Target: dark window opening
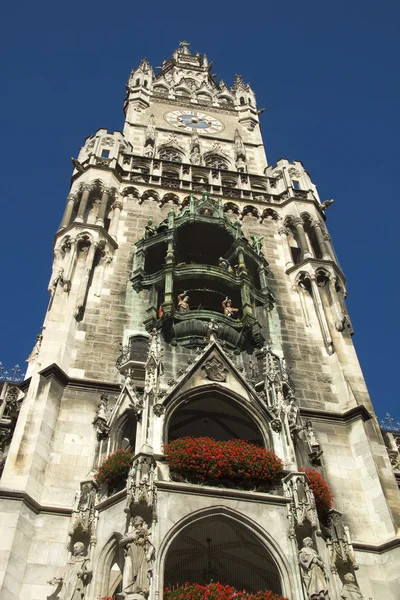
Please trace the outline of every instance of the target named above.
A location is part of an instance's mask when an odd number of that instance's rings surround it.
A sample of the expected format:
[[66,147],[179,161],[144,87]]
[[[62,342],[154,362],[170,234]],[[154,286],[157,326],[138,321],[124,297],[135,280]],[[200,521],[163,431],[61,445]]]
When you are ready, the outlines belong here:
[[292,257],[294,264],[298,264],[301,262],[302,256],[301,249],[297,247],[290,246],[290,249]]
[[[220,257],[228,258],[229,251],[234,241],[233,237],[224,229],[219,228],[218,226],[205,223],[190,223],[179,228],[177,234],[177,263],[198,264],[218,266]],[[235,262],[235,258],[229,262]]]
[[190,309],[189,313],[177,313],[180,314],[190,314],[194,319],[196,316],[196,311],[211,311],[223,315],[222,301],[227,297],[231,299],[231,307],[239,309],[234,315],[232,320],[236,320],[242,317],[240,290],[230,288],[222,281],[218,281],[214,279],[208,279],[206,277],[195,279],[187,279],[175,282],[174,298],[175,297],[176,308],[178,303],[178,295],[187,291],[188,301]]
[[240,97],[240,105],[245,105],[245,101],[244,97]]
[[240,405],[221,396],[211,394],[191,399],[177,409],[171,417],[168,433],[168,442],[185,436],[198,437],[208,436],[220,441],[227,441],[233,439],[240,439],[264,447],[264,440],[254,420],[244,411]]

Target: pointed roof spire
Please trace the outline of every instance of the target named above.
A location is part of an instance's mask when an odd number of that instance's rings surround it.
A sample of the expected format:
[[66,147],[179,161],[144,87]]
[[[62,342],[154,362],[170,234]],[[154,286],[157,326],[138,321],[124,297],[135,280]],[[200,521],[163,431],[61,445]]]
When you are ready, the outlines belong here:
[[243,80],[241,75],[237,74],[235,76],[235,80],[234,84],[232,88],[233,91],[237,91],[241,90],[246,91],[248,86],[245,84]]
[[190,42],[184,41],[180,41],[179,43],[179,47],[178,51],[180,54],[191,55],[191,53],[189,49],[189,47],[191,44]]

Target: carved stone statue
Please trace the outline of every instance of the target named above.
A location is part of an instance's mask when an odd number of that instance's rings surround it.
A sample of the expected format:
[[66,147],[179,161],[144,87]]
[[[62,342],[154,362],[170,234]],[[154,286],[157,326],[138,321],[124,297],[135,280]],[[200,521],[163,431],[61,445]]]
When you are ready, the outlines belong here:
[[189,300],[189,296],[186,295],[186,291],[182,292],[184,293],[178,295],[178,312],[182,313],[186,313],[190,311]]
[[58,578],[53,578],[49,583],[53,585],[62,583],[62,587],[60,596],[60,600],[83,600],[85,596],[85,590],[90,580],[92,572],[90,564],[89,557],[86,555],[84,543],[80,542],[76,542],[73,547],[72,556],[68,562],[65,574],[65,576]]
[[121,539],[120,544],[124,549],[125,562],[124,563],[122,587],[122,596],[126,595],[134,594],[140,597],[147,598],[149,593],[152,568],[152,562],[154,555],[154,547],[149,538],[151,534],[144,522],[143,518],[137,515],[132,520],[130,531]]
[[302,576],[309,600],[326,600],[329,598],[328,587],[328,580],[325,569],[325,565],[317,552],[313,547],[313,540],[309,537],[303,538],[303,547],[299,553],[299,562]]
[[199,149],[197,146],[195,146],[192,151],[190,161],[191,159],[191,164],[195,165],[199,165],[201,160]]
[[232,301],[227,296],[222,302],[223,311],[224,315],[228,317],[233,318],[235,317],[235,313],[239,311],[240,309],[232,307]]
[[344,582],[340,595],[343,600],[363,600],[363,596],[356,582],[354,577],[350,572],[344,575],[345,584]]

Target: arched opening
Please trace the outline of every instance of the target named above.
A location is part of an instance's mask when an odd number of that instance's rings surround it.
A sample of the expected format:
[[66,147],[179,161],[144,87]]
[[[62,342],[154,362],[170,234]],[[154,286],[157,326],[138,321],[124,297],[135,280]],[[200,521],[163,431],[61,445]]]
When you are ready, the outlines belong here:
[[206,166],[210,168],[218,169],[222,169],[224,170],[228,169],[228,165],[226,160],[220,156],[216,154],[212,154],[205,157],[204,161]]
[[196,222],[194,223],[188,223],[179,228],[177,234],[177,248],[176,253],[177,259],[177,263],[211,265],[218,266],[219,262],[219,257],[226,257],[234,241],[233,236],[225,229],[212,224]]
[[235,587],[238,591],[256,592],[260,590],[270,590],[281,595],[282,589],[280,574],[277,566],[271,555],[254,533],[240,521],[221,514],[208,516],[193,522],[180,531],[169,547],[165,562],[164,577],[164,587],[171,587],[177,585],[184,585],[185,582],[206,584],[212,581]]
[[245,101],[244,97],[240,97],[240,105],[245,105]]
[[135,452],[136,435],[137,427],[137,417],[133,410],[126,410],[121,417],[115,424],[110,432],[111,446],[111,453],[119,449],[129,450]]
[[309,245],[313,253],[315,258],[320,259],[322,258],[322,254],[318,240],[311,220],[308,215],[304,215],[303,218],[304,226],[304,230],[309,242]]
[[299,264],[302,260],[302,251],[300,243],[297,232],[294,226],[288,221],[286,225],[288,232],[287,239],[292,258],[294,264]]
[[204,392],[190,398],[175,409],[168,423],[168,442],[185,436],[198,437],[208,436],[220,441],[227,441],[233,439],[240,439],[265,448],[265,443],[262,433],[253,418],[242,408],[240,404],[213,391]]
[[181,152],[177,149],[173,147],[169,146],[160,149],[159,153],[159,157],[161,160],[165,160],[173,162],[182,162],[183,156]]

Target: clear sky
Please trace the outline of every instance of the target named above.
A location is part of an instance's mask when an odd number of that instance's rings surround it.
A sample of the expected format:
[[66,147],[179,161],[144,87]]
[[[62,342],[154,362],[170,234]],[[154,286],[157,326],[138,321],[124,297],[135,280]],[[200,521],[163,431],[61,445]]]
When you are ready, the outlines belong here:
[[50,275],[52,240],[63,212],[72,170],[70,156],[76,157],[85,138],[101,127],[122,130],[123,118],[122,106],[128,73],[146,56],[155,68],[171,55],[180,40],[192,41],[192,51],[205,52],[214,63],[213,70],[230,86],[237,72],[255,89],[259,108],[267,107],[261,119],[269,164],[282,157],[301,160],[317,185],[322,199],[335,198],[335,203],[327,210],[328,226],[348,282],[348,305],[355,332],[354,340],[376,410],[381,417],[388,411],[399,419],[398,391],[393,382],[399,366],[399,277],[398,268],[400,199],[397,187],[399,151],[399,34],[400,6],[397,0],[370,1],[335,0],[227,2],[149,2],[86,0],[24,2],[3,2],[0,12],[1,122],[1,229],[0,360],[5,365],[24,364],[42,324],[48,300],[47,284]]

